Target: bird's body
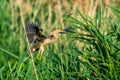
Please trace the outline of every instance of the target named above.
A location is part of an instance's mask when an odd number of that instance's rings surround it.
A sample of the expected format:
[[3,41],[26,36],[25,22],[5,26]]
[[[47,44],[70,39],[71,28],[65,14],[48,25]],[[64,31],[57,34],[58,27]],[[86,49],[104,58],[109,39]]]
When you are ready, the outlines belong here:
[[43,35],[42,32],[43,30],[38,28],[38,26],[32,23],[28,24],[26,26],[26,31],[28,40],[31,45],[32,43],[31,51],[34,52],[38,50],[42,51],[41,52],[42,54],[44,50],[44,46],[49,43],[53,43],[57,41],[59,35],[61,34],[65,34],[67,32],[65,31],[69,29],[60,30],[56,29],[58,30],[55,30],[52,32],[47,36]]

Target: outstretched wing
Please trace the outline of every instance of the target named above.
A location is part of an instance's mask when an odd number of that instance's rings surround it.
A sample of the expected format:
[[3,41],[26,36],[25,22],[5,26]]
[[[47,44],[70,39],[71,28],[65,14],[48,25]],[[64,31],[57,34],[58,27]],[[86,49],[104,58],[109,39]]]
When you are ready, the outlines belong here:
[[43,34],[40,33],[42,33],[42,29],[39,29],[37,25],[32,23],[28,23],[30,24],[27,24],[25,29],[26,31],[28,40],[31,45],[32,42],[31,50],[32,52],[38,50],[40,47],[41,43],[43,43],[46,38]]
[[29,43],[31,43],[35,41],[37,36],[37,33],[39,33],[39,29],[38,26],[32,23],[28,23],[26,26],[25,31],[26,29],[27,36]]

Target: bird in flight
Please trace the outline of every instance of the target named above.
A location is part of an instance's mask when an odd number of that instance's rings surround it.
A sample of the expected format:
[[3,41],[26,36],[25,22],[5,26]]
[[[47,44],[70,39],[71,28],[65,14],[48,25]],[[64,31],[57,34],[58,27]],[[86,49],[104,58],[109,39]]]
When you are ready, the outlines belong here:
[[31,52],[34,52],[40,50],[41,51],[41,55],[42,54],[44,50],[44,46],[50,43],[55,43],[57,40],[59,35],[63,34],[67,34],[65,33],[71,31],[71,28],[69,27],[65,29],[61,30],[57,29],[53,31],[47,36],[46,36],[42,34],[43,30],[41,28],[39,29],[37,25],[32,23],[28,23],[26,26],[25,30],[26,30],[28,40],[31,45]]

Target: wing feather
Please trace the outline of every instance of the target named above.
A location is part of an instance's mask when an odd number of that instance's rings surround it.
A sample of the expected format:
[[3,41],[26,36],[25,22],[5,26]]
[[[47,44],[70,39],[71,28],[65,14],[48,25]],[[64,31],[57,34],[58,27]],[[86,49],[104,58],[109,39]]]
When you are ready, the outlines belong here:
[[39,31],[39,30],[38,26],[32,23],[28,23],[26,26],[25,31],[26,29],[27,36],[29,43],[31,43],[35,41],[37,36],[37,34]]
[[30,23],[28,24],[27,24],[25,29],[26,31],[28,40],[31,45],[32,43],[31,50],[31,51],[35,51],[39,50],[40,46],[44,41],[46,38],[46,36],[42,35],[44,34],[41,34],[43,30],[38,28],[38,26],[36,24]]

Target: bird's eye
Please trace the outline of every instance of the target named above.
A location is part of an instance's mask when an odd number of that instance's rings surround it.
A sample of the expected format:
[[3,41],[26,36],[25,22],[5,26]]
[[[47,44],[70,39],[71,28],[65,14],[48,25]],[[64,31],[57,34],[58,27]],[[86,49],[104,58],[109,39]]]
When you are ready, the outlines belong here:
[[51,39],[55,36],[52,35],[49,35],[48,38]]

